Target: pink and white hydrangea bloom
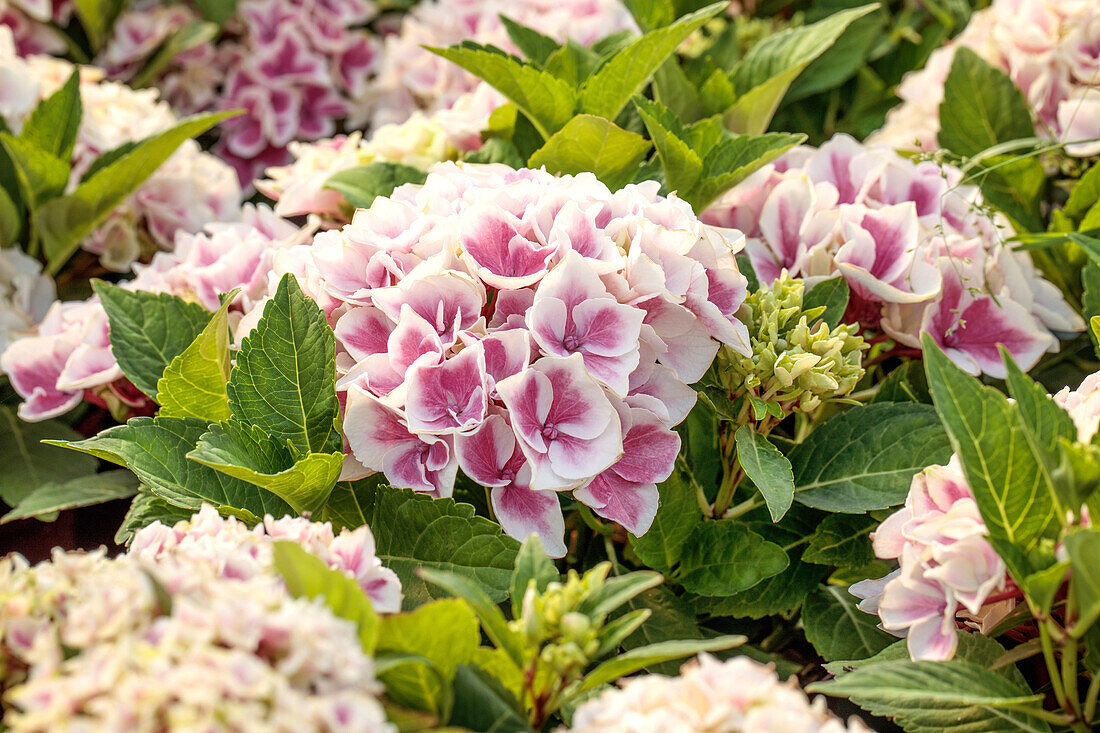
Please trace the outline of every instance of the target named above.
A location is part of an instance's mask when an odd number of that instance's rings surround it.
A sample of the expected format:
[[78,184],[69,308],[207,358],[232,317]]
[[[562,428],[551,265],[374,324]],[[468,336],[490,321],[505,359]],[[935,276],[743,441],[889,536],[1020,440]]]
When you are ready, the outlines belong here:
[[703,214],[703,220],[716,225],[742,228],[747,236],[746,251],[760,279],[771,282],[784,270],[812,285],[829,277],[844,277],[852,292],[846,319],[881,331],[906,348],[919,349],[922,334],[930,334],[959,366],[971,373],[1005,376],[997,345],[1004,345],[1023,368],[1031,368],[1044,354],[1059,349],[1058,335],[1083,331],[1084,323],[1055,286],[1037,272],[1027,253],[1014,250],[1005,240],[1014,233],[1004,218],[983,213],[978,188],[961,184],[962,174],[957,169],[928,162],[914,163],[886,148],[866,146],[840,134],[818,148],[797,147],[729,191]]
[[[170,249],[178,232],[195,232],[211,221],[230,221],[239,214],[241,191],[231,168],[214,156],[203,152],[195,142],[187,141],[82,243],[83,248],[99,255],[103,267],[120,272],[128,272],[135,261],[147,260],[157,249]],[[80,67],[83,114],[73,150],[70,188],[74,188],[98,157],[125,144],[139,141],[172,128],[179,120],[166,103],[159,100],[156,90],[134,90],[116,82],[103,81],[103,72],[93,67]],[[22,59],[14,53],[10,29],[0,26],[0,114],[15,133],[19,131],[36,105],[58,89],[77,68],[66,62],[41,55]],[[15,82],[9,87],[5,79]]]
[[884,127],[869,138],[870,142],[900,149],[934,151],[938,146],[939,106],[943,100],[945,82],[957,48],[967,48],[1007,74],[1020,89],[1033,112],[1037,136],[1064,143],[1069,156],[1088,157],[1100,154],[1100,70],[1100,5],[1076,0],[995,0],[990,7],[975,12],[961,35],[931,54],[924,68],[906,75],[896,91],[903,103],[889,112]]
[[[218,154],[236,168],[242,185],[248,184],[267,167],[288,163],[288,144],[295,140],[310,141],[332,136],[352,108],[361,105],[371,73],[377,62],[377,41],[365,27],[377,13],[372,0],[301,2],[294,0],[242,0],[216,39],[181,52],[169,64],[158,83],[173,106],[187,114],[214,109],[244,109],[246,113],[222,124]],[[143,0],[127,10],[115,23],[114,34],[98,60],[116,79],[131,79],[164,41],[196,18],[192,12],[179,5],[168,5],[159,0]]]
[[368,527],[334,534],[331,526],[298,518],[266,519],[254,531],[206,506],[195,516],[170,528],[156,523],[137,532],[130,552],[108,559],[104,550],[84,554],[55,551],[51,560],[31,567],[16,553],[0,560],[0,639],[0,687],[5,690],[5,727],[15,733],[42,733],[53,730],[124,730],[146,733],[183,726],[201,730],[288,729],[318,733],[348,730],[395,733],[379,699],[384,691],[376,679],[374,660],[363,652],[355,625],[332,614],[325,604],[292,596],[272,565],[272,540],[292,541],[358,582],[379,612],[397,611],[402,598],[397,577],[379,563]]
[[0,354],[4,351],[10,343],[30,333],[46,316],[51,305],[56,298],[56,290],[53,280],[42,272],[41,263],[16,249],[0,249]]
[[846,723],[831,715],[822,697],[811,700],[799,689],[795,678],[785,684],[779,680],[772,665],[765,665],[743,656],[720,661],[706,653],[683,665],[679,675],[674,677],[652,674],[631,677],[620,680],[618,688],[611,688],[579,705],[573,715],[571,728],[558,728],[556,733],[639,733],[643,731],[668,731],[672,733],[737,733],[763,731],[785,731],[805,733],[864,733],[869,730],[857,717]]
[[351,117],[352,124],[370,122],[373,127],[404,121],[418,110],[431,114],[452,106],[457,99],[477,86],[478,79],[459,67],[427,50],[423,46],[446,47],[468,40],[495,46],[511,53],[518,53],[500,19],[502,14],[560,42],[570,39],[587,46],[602,38],[624,30],[636,31],[637,27],[626,7],[616,0],[425,0],[418,3],[403,17],[399,29],[385,38],[375,78]]
[[0,25],[10,29],[15,48],[21,56],[40,54],[50,54],[63,55],[68,49],[67,44],[62,34],[57,29],[66,27],[72,18],[74,7],[72,0],[0,0]]
[[551,554],[564,555],[562,511],[555,492],[572,491],[574,498],[638,535],[652,523],[658,500],[656,485],[670,476],[680,443],[672,427],[686,416],[696,397],[689,385],[706,371],[721,343],[745,351],[748,331],[735,316],[747,291],[733,255],[743,246],[739,233],[704,226],[679,199],[659,197],[657,184],[629,186],[613,194],[591,174],[556,177],[543,171],[515,170],[502,166],[443,163],[434,168],[423,185],[405,185],[358,213],[343,229],[321,232],[303,255],[312,258],[316,278],[302,284],[325,307],[338,339],[338,388],[346,397],[344,427],[350,465],[363,472],[382,471],[392,484],[440,496],[450,496],[458,469],[489,490],[494,511],[508,533],[520,538],[537,531]]
[[[85,399],[123,413],[133,410],[148,411],[151,403],[125,380],[111,351],[106,313],[94,296],[86,301],[54,302],[39,324],[0,353],[0,370],[7,375],[13,388],[23,399],[18,412],[23,420],[40,421],[64,414]],[[242,288],[230,316],[235,320],[266,296],[276,253],[296,246],[311,233],[273,216],[269,210],[244,207],[241,222],[210,224],[204,234],[177,233],[175,251],[156,253],[149,265],[135,265],[136,277],[121,286],[134,290],[170,293],[198,303],[212,312],[219,307],[219,294]]]

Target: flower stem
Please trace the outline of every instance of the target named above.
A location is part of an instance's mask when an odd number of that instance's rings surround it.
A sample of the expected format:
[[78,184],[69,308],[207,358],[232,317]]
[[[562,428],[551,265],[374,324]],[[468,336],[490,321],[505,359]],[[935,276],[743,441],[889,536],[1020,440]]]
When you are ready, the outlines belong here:
[[1069,709],[1068,703],[1062,683],[1062,679],[1054,653],[1047,621],[1043,621],[1038,624],[1044,659],[1054,694],[1060,706],[1064,709]]

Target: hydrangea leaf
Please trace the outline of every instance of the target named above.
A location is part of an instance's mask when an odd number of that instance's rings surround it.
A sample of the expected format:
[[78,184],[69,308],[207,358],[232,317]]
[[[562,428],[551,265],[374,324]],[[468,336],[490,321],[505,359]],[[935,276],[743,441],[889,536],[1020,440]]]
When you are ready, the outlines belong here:
[[71,479],[64,481],[52,481],[38,487],[9,512],[0,519],[0,524],[30,517],[38,517],[69,509],[97,504],[132,496],[137,493],[137,480],[130,471],[115,470]]
[[1078,617],[1076,624],[1082,629],[1086,629],[1100,619],[1100,569],[1097,565],[1097,559],[1100,555],[1100,529],[1082,529],[1067,535],[1064,541],[1072,569],[1071,581],[1074,591],[1071,597],[1075,597]]
[[534,168],[545,166],[548,171],[557,174],[576,174],[588,171],[593,173],[614,192],[631,181],[643,159],[651,147],[651,143],[638,134],[622,129],[609,120],[591,115],[582,114],[574,117],[547,140],[546,144],[534,153],[528,162],[528,166]]
[[492,85],[519,108],[534,124],[543,138],[547,139],[568,122],[576,107],[577,93],[571,85],[532,65],[492,47],[487,47],[469,41],[449,48],[427,48],[431,51],[456,64]]
[[692,480],[682,468],[677,468],[667,480],[658,486],[660,501],[654,521],[648,531],[640,537],[630,536],[631,546],[636,555],[649,566],[662,572],[667,572],[679,562],[686,542],[691,533],[702,520],[702,514]]
[[294,276],[288,273],[281,280],[274,296],[267,304],[255,329],[243,341],[227,386],[230,410],[235,418],[258,427],[273,437],[288,440],[301,453],[333,453],[341,450],[342,444],[338,420],[339,409],[335,389],[335,338],[320,308],[302,292]]
[[10,170],[1,175],[12,175],[18,183],[22,200],[29,210],[34,211],[39,207],[44,206],[45,202],[61,194],[68,182],[71,170],[69,162],[47,152],[39,148],[29,141],[14,137],[8,133],[0,132],[0,145],[6,155],[4,162],[10,162]]
[[803,310],[810,310],[817,307],[824,306],[825,310],[820,317],[832,330],[840,324],[843,314],[847,308],[850,296],[850,291],[847,281],[842,277],[838,276],[821,281],[806,292],[803,301]]
[[532,62],[544,67],[550,55],[560,48],[562,44],[532,28],[519,23],[501,13],[500,19],[509,37],[518,49]]
[[802,134],[768,133],[761,135],[732,135],[725,138],[708,151],[703,161],[704,167],[703,176],[688,200],[697,212],[702,211],[720,195],[737,184],[768,163],[776,159],[791,148],[805,141],[806,136]]
[[662,104],[637,96],[633,101],[652,140],[665,172],[665,182],[670,191],[686,193],[691,191],[702,174],[703,163],[700,153],[693,149],[684,139],[684,132],[677,118]]
[[26,423],[19,419],[13,410],[7,407],[0,407],[0,455],[4,456],[3,466],[0,470],[0,501],[13,508],[35,490],[49,483],[66,481],[95,474],[97,463],[94,458],[67,454],[56,447],[40,442],[46,439],[79,440],[80,436],[65,424],[57,421],[49,421],[38,423]]
[[546,556],[545,550],[536,533],[523,542],[516,557],[510,597],[513,616],[517,618],[521,615],[523,599],[532,581],[537,592],[542,593],[550,582],[559,580],[560,575],[552,560]]
[[289,446],[267,434],[260,427],[245,425],[235,419],[211,426],[210,430],[201,437],[196,447],[187,457],[220,472],[266,489],[282,499],[298,514],[319,512],[327,500],[339,477],[344,457],[343,452],[327,453],[311,453],[297,457]]
[[231,111],[197,116],[185,119],[171,129],[145,139],[126,154],[100,169],[97,173],[79,184],[72,193],[53,199],[35,211],[35,223],[42,236],[43,248],[48,260],[48,271],[55,275],[78,248],[81,242],[94,231],[101,221],[135,190],[187,140],[205,132],[221,121],[238,113]]
[[126,5],[125,0],[74,0],[73,5],[76,14],[92,48],[93,52],[100,50],[109,38],[115,21]]
[[810,563],[856,568],[865,566],[875,559],[869,535],[877,526],[873,519],[865,515],[841,514],[830,514],[824,518],[814,531],[802,556],[803,560]]
[[849,594],[846,588],[829,585],[819,588],[807,597],[802,607],[802,620],[807,639],[826,660],[843,660],[863,659],[873,655],[897,641],[896,637],[878,628],[879,618],[875,615],[866,613],[856,608],[856,599]]
[[168,364],[157,383],[156,402],[161,405],[159,415],[173,417],[194,417],[212,421],[229,419],[230,414],[226,389],[230,368],[228,318],[228,309],[233,295],[224,299],[222,305],[191,344]]
[[602,663],[586,675],[579,683],[566,692],[566,698],[584,693],[645,668],[662,662],[694,656],[703,652],[713,652],[732,648],[743,644],[747,637],[736,635],[727,635],[709,639],[689,640],[675,640],[657,643],[632,649]]
[[[0,185],[0,247],[9,247],[17,242],[22,228],[22,217],[19,207],[15,201],[4,188]],[[0,156],[3,152],[2,146],[0,147]],[[4,162],[0,160],[0,166]]]
[[647,33],[616,54],[587,79],[580,89],[580,108],[582,112],[614,120],[631,98],[642,90],[656,71],[688,36],[725,8],[726,2],[715,3],[682,17],[672,24]]
[[180,521],[189,520],[192,516],[191,510],[175,506],[168,503],[143,487],[132,502],[114,538],[115,544],[128,546],[137,531],[157,521],[161,522],[167,526],[171,526]]
[[695,527],[685,544],[677,580],[687,590],[702,596],[725,596],[751,588],[766,579],[782,572],[788,567],[789,559],[782,547],[766,540],[743,523],[734,520],[705,521]]
[[376,162],[366,165],[358,166],[337,172],[326,180],[324,187],[338,191],[353,208],[369,208],[377,196],[388,197],[397,187],[406,183],[422,184],[426,178],[426,174],[417,168],[392,162]]
[[745,474],[763,495],[773,521],[778,523],[793,503],[794,491],[792,467],[787,458],[764,436],[754,430],[750,426],[742,425],[735,433],[737,452],[737,459]]
[[824,423],[787,454],[793,469],[796,501],[808,506],[834,512],[859,513],[896,506],[905,500],[913,475],[929,465],[946,462],[951,452],[949,440],[932,406],[912,403],[875,403],[853,408]]
[[139,389],[151,398],[156,398],[158,383],[168,365],[188,348],[211,320],[212,314],[200,305],[169,294],[129,290],[100,281],[93,281],[92,285],[108,316],[112,351],[126,377]]
[[467,730],[486,731],[490,733],[533,733],[514,696],[496,678],[479,666],[460,665],[456,671],[454,682],[455,702],[449,723]]
[[56,91],[36,106],[25,123],[20,134],[20,138],[41,150],[64,161],[71,159],[74,146],[82,115],[82,104],[80,94],[80,71],[75,68],[67,81]]
[[258,517],[270,514],[279,518],[291,512],[289,505],[270,492],[185,458],[209,427],[206,421],[193,418],[132,418],[126,425],[110,428],[91,438],[80,441],[49,441],[55,445],[60,445],[129,468],[150,491],[172,505],[192,510],[200,509],[202,503],[243,509]]
[[519,543],[504,534],[497,523],[475,515],[473,506],[449,498],[437,499],[407,490],[382,485],[376,480],[337,484],[325,508],[324,517],[338,527],[370,526],[375,537],[378,557],[401,577],[407,609],[447,595],[427,584],[414,571],[420,566],[450,571],[474,580],[495,603],[507,599],[511,589],[511,580]]
[[1043,695],[1033,694],[986,668],[958,660],[939,662],[901,660],[870,664],[830,681],[816,683],[808,687],[807,691],[848,698],[873,714],[891,718],[911,733],[937,733],[953,731],[978,730],[993,732],[1050,731],[1049,725],[1017,709],[1026,706],[1041,707]]
[[324,561],[308,552],[298,542],[282,540],[273,543],[273,565],[283,579],[291,595],[297,598],[314,599],[320,597],[335,616],[351,621],[356,627],[364,652],[373,654],[380,640],[381,620],[366,594],[352,577],[338,570],[329,567]]
[[969,48],[961,47],[955,53],[950,70],[944,84],[944,97],[939,109],[941,125],[938,140],[942,146],[961,156],[974,156],[999,144],[1034,136],[1035,132],[1027,103],[1021,91],[1007,74],[991,65]]

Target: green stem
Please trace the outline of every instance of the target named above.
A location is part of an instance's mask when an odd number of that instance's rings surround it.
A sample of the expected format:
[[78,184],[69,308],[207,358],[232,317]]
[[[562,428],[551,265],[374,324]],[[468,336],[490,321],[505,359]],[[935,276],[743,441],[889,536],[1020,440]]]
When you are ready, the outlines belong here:
[[731,519],[739,517],[764,505],[763,501],[757,497],[754,497],[745,501],[726,510],[721,516],[722,519]]
[[1068,709],[1068,703],[1062,683],[1062,679],[1054,653],[1047,621],[1043,621],[1038,624],[1044,659],[1055,696],[1060,706],[1064,709]]
[[1022,705],[1005,705],[1004,709],[1020,712],[1039,719],[1061,726],[1070,726],[1072,723],[1071,719],[1064,713],[1057,713],[1040,708],[1036,708]]
[[1067,635],[1066,642],[1062,650],[1062,657],[1061,662],[1063,687],[1066,693],[1070,711],[1074,713],[1076,717],[1081,718],[1081,706],[1077,681],[1077,675],[1078,647],[1077,640]]
[[1100,696],[1100,674],[1094,674],[1087,691],[1084,709],[1084,718],[1087,723],[1092,723],[1095,717],[1098,696]]

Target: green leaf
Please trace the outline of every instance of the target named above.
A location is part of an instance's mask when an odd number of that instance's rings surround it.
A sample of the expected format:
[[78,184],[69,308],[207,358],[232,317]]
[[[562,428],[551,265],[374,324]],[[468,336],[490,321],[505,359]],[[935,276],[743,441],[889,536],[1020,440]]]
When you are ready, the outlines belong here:
[[868,534],[877,527],[877,523],[863,515],[841,514],[831,514],[826,516],[810,537],[808,545],[802,556],[803,561],[817,564],[856,568],[870,564],[875,558]]
[[932,399],[928,389],[927,382],[922,363],[918,361],[906,361],[891,372],[881,384],[872,401],[873,403],[884,402],[911,402],[931,404]]
[[669,110],[658,102],[648,100],[639,96],[634,98],[634,103],[650,135],[665,172],[665,179],[668,189],[673,192],[690,193],[702,174],[703,164],[702,158],[683,138],[683,131],[679,122]]
[[126,377],[146,395],[155,398],[158,384],[167,366],[190,346],[211,320],[212,314],[200,305],[169,294],[130,290],[93,279],[92,286],[107,313],[112,351]]
[[117,147],[103,153],[93,160],[91,164],[81,177],[81,182],[87,181],[102,169],[131,152],[143,141],[136,140],[123,143]]
[[396,188],[406,183],[422,184],[426,179],[426,173],[411,166],[390,162],[376,162],[339,171],[328,178],[323,187],[338,191],[355,208],[369,208],[376,197],[389,197]]
[[1071,596],[1076,602],[1077,621],[1074,628],[1074,635],[1079,637],[1100,618],[1100,568],[1097,561],[1100,556],[1100,530],[1090,528],[1072,532],[1065,537],[1064,545],[1068,553],[1072,570],[1071,583],[1073,592]]
[[806,690],[849,699],[873,714],[892,718],[909,733],[940,733],[948,731],[980,731],[987,732],[1050,731],[1049,725],[1014,709],[1020,706],[1041,707],[1043,695],[1032,694],[997,674],[982,667],[962,661],[935,662],[906,660],[869,664],[833,680],[813,684]]
[[220,472],[266,489],[285,501],[296,514],[318,513],[324,505],[339,477],[344,457],[343,452],[327,453],[311,453],[297,457],[286,443],[273,438],[258,427],[244,424],[235,419],[211,426],[210,430],[201,437],[196,448],[187,457]]
[[[622,642],[623,648],[628,650],[665,641],[692,639],[701,639],[707,636],[700,627],[692,609],[683,598],[664,586],[657,586],[646,591],[627,602],[625,607],[629,613],[645,610],[650,612],[650,619]],[[680,665],[676,662],[668,661],[647,665],[647,671],[664,674],[677,674]]]
[[624,4],[629,10],[641,28],[648,30],[665,26],[673,22],[676,18],[676,3],[668,0],[624,0]]
[[139,530],[158,520],[166,526],[170,527],[180,521],[189,520],[192,516],[192,510],[186,509],[169,504],[159,497],[142,488],[134,499],[114,537],[115,543],[119,545],[129,545],[135,533]]
[[743,523],[732,520],[705,521],[694,528],[684,547],[678,580],[688,591],[705,596],[724,596],[751,588],[766,578],[776,575],[788,567],[789,559],[782,547],[764,540],[760,535],[748,529]]
[[335,337],[321,309],[307,296],[303,294],[294,276],[288,273],[281,280],[274,296],[266,305],[257,327],[243,340],[228,382],[227,390],[231,413],[241,421],[257,426],[273,437],[288,440],[299,452],[341,452],[342,442],[338,419],[339,408],[335,391]]
[[577,611],[594,619],[603,619],[635,597],[649,589],[659,586],[665,580],[660,574],[650,571],[635,571],[606,579],[600,588],[589,595],[577,606]]
[[115,21],[126,5],[126,0],[74,0],[73,5],[76,14],[92,48],[93,53],[99,51],[108,40]]
[[1042,228],[1041,215],[1042,194],[1048,180],[1042,164],[1035,157],[993,156],[983,160],[972,174],[988,202],[1010,217],[1021,229],[1032,231]]
[[549,138],[545,144],[531,156],[528,165],[533,168],[545,166],[549,172],[557,174],[576,174],[590,170],[613,191],[630,182],[649,149],[651,144],[639,135],[622,129],[609,120],[589,115],[582,114],[574,117]]
[[327,563],[307,551],[297,542],[280,540],[273,543],[273,565],[286,584],[288,590],[293,597],[311,599],[322,598],[326,607],[336,616],[350,621],[355,625],[362,648],[370,656],[379,644],[381,621],[370,600],[354,578],[338,570],[329,567]]
[[1077,182],[1064,206],[1064,214],[1077,223],[1100,201],[1100,164],[1094,164]]
[[567,42],[548,56],[545,66],[545,71],[575,88],[581,86],[585,81],[600,64],[600,58],[594,51],[571,40]]
[[66,83],[50,96],[37,105],[25,123],[20,134],[20,138],[48,154],[64,161],[70,160],[82,116],[82,106],[79,85],[79,70],[75,68]]
[[807,598],[803,606],[802,620],[807,639],[826,660],[845,660],[864,659],[873,655],[897,641],[896,637],[878,628],[879,617],[856,609],[856,600],[846,588],[831,585],[821,587]]
[[523,168],[525,164],[525,160],[514,143],[509,140],[494,137],[484,142],[479,150],[470,152],[463,157],[464,161],[474,163],[502,163],[516,169]]
[[737,460],[747,476],[763,495],[773,521],[778,522],[791,506],[794,496],[794,488],[792,468],[786,457],[765,437],[746,425],[742,425],[736,432],[735,437],[737,452]]
[[97,463],[93,458],[68,454],[56,447],[40,442],[49,438],[64,440],[79,440],[81,436],[63,423],[56,421],[29,423],[21,421],[13,410],[7,407],[0,407],[0,454],[4,457],[3,466],[0,470],[0,501],[13,508],[39,488],[55,482],[60,483],[95,474]]
[[760,134],[766,130],[771,119],[794,79],[813,61],[830,48],[852,22],[878,8],[877,3],[835,13],[814,24],[784,30],[769,36],[755,45],[732,71],[730,78],[739,98],[725,116],[726,125],[735,131],[750,134]]
[[[1026,553],[1034,547],[1053,521],[1052,491],[1030,446],[1019,417],[1003,395],[964,372],[943,353],[931,338],[926,336],[923,342],[924,359],[931,391],[938,411],[956,452],[961,460],[967,480],[994,546],[1004,556],[1004,544],[1014,546]],[[1014,568],[1013,576],[1019,577],[1019,568]]]
[[195,417],[214,422],[228,419],[230,414],[226,389],[230,368],[228,318],[228,310],[233,298],[228,296],[197,337],[167,365],[157,383],[156,401],[161,407],[159,415],[173,417]]
[[368,480],[353,484],[339,483],[325,506],[324,517],[338,527],[370,526],[375,538],[378,557],[402,579],[407,608],[411,608],[444,595],[431,590],[414,571],[418,567],[424,566],[452,571],[474,579],[495,603],[505,600],[510,593],[512,574],[519,543],[503,534],[498,524],[475,515],[473,506],[448,499],[436,499],[407,490],[375,485]]
[[42,150],[29,141],[0,132],[0,143],[11,162],[15,178],[19,183],[22,200],[28,209],[33,212],[50,200],[60,195],[68,183],[71,170],[69,162]]
[[656,71],[686,38],[726,7],[726,1],[711,5],[681,18],[671,25],[649,32],[616,54],[583,84],[580,91],[580,109],[586,113],[614,120],[630,99],[641,91]]
[[1007,74],[991,65],[969,48],[960,47],[956,52],[944,86],[944,97],[939,109],[941,125],[938,137],[940,145],[959,155],[974,156],[1001,143],[1034,136],[1035,132],[1028,106],[1021,91]]
[[476,667],[460,665],[456,671],[454,683],[455,701],[449,724],[470,730],[488,733],[531,733],[532,730],[519,710],[519,706],[513,695],[491,675]]
[[703,652],[710,652],[728,649],[741,645],[747,640],[744,636],[728,635],[710,639],[696,640],[675,640],[634,648],[601,664],[585,676],[575,688],[566,692],[566,698],[592,690],[651,665],[666,661],[693,656]]
[[[196,19],[188,22],[177,30],[161,44],[154,55],[146,61],[139,72],[128,84],[135,89],[153,85],[161,74],[178,55],[215,39],[220,31],[219,25],[225,21],[206,22]],[[220,4],[232,7],[235,2],[225,2]]]
[[547,557],[542,544],[537,535],[533,534],[524,541],[516,557],[510,597],[513,616],[517,618],[521,615],[523,599],[528,589],[532,583],[536,592],[541,594],[550,582],[559,580],[560,576],[553,562]]
[[195,0],[195,4],[203,18],[219,25],[223,25],[236,13],[238,0]]
[[831,329],[836,328],[839,324],[849,302],[850,291],[846,280],[842,277],[834,277],[820,282],[805,292],[802,309],[807,310],[821,306],[825,306],[825,310],[820,317]]
[[896,506],[905,500],[913,476],[929,465],[946,462],[951,452],[948,438],[932,406],[912,403],[876,403],[851,409],[830,419],[811,433],[806,440],[795,446],[787,456],[793,468],[796,501],[809,506],[834,512],[859,513]]
[[701,212],[721,194],[744,180],[763,166],[779,157],[789,149],[805,141],[807,137],[803,134],[770,133],[756,136],[731,135],[717,144],[705,155],[703,179],[692,193],[689,202],[697,212]]
[[206,421],[190,418],[133,418],[125,425],[110,428],[93,437],[80,441],[50,441],[56,445],[61,445],[129,468],[149,490],[171,504],[193,510],[198,510],[204,501],[214,505],[243,509],[259,517],[269,514],[277,518],[288,514],[289,506],[273,494],[243,481],[220,473],[185,457],[209,428]]
[[22,228],[22,217],[19,207],[13,199],[4,188],[0,187],[0,248],[10,247],[17,242]]
[[702,520],[702,515],[693,481],[683,468],[678,467],[667,480],[658,486],[660,503],[652,525],[644,535],[630,538],[631,547],[638,558],[651,567],[666,573],[680,561],[684,545],[691,533]]
[[221,121],[238,113],[231,111],[187,118],[171,129],[146,139],[126,154],[102,168],[94,175],[84,181],[71,193],[49,201],[35,212],[35,223],[42,234],[44,251],[48,259],[48,271],[55,275],[78,248],[81,242],[121,203],[135,190],[188,139],[207,131]]
[[115,470],[103,473],[73,478],[66,481],[51,481],[40,486],[0,519],[0,524],[20,519],[40,516],[69,509],[97,504],[132,496],[137,493],[137,479],[128,471]]
[[518,50],[526,56],[528,60],[540,66],[545,66],[549,56],[560,48],[562,44],[532,28],[520,24],[501,13],[500,19],[509,37],[515,45]]
[[448,48],[426,47],[431,51],[456,64],[489,83],[515,104],[530,119],[544,139],[548,139],[570,119],[577,104],[577,93],[571,85],[513,56],[507,55],[497,49],[469,42]]
[[502,612],[482,587],[468,577],[452,572],[422,566],[416,573],[425,580],[443,589],[453,596],[463,600],[478,618],[485,633],[495,646],[505,652],[518,668],[523,667],[523,641],[519,634],[509,626]]
[[[792,85],[783,102],[789,104],[816,94],[836,89],[857,74],[860,67],[871,60],[870,56],[875,52],[874,46],[881,41],[883,34],[891,32],[891,18],[889,12],[880,6],[875,12],[857,19],[849,25],[831,47],[809,65]],[[833,1],[819,9],[819,13],[828,13],[837,8],[855,4],[850,0]],[[928,36],[935,32],[930,30]]]

